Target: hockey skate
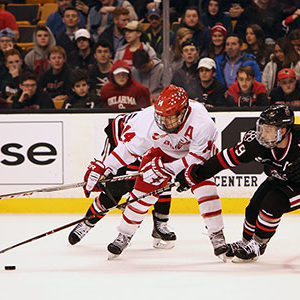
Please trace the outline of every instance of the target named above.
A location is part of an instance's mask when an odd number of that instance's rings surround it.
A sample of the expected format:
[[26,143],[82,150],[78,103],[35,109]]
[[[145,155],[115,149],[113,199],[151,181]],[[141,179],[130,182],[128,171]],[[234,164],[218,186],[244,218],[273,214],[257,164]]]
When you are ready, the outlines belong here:
[[214,254],[224,262],[228,261],[227,260],[226,254],[228,250],[228,245],[226,244],[224,235],[222,230],[219,231],[214,233],[210,233],[209,237],[213,246],[214,250]]
[[108,257],[108,261],[109,260],[113,259],[119,256],[123,251],[130,243],[132,236],[127,235],[122,233],[119,233],[117,237],[113,242],[109,244],[107,248],[109,253]]
[[226,257],[231,258],[235,257],[234,256],[234,254],[236,250],[241,248],[243,244],[244,245],[248,242],[245,242],[241,240],[239,240],[239,241],[228,244],[227,243],[228,249],[228,251],[226,253]]
[[259,256],[263,254],[265,251],[267,244],[263,243],[259,243],[255,240],[253,239],[246,244],[240,245],[240,247],[233,252],[235,256],[232,261],[235,262],[252,262],[257,260]]
[[162,220],[155,216],[155,212],[153,211],[152,211],[154,227],[153,226],[152,237],[154,238],[153,245],[154,248],[163,249],[170,249],[174,247],[175,245],[176,238],[176,234],[171,230],[167,223],[167,220]]
[[92,224],[87,225],[85,221],[84,221],[80,223],[76,225],[76,226],[70,233],[68,239],[70,244],[73,245],[77,243],[88,233],[90,229],[94,227]]

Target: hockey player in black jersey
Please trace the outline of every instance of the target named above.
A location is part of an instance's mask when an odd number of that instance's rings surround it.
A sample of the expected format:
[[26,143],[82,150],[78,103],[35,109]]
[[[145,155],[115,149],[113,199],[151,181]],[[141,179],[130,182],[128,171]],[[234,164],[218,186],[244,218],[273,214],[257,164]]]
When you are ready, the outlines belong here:
[[[153,247],[158,248],[171,248],[175,246],[176,235],[168,225],[171,196],[171,191],[166,191],[160,195],[158,202],[154,205],[154,209],[152,212],[154,227],[153,225],[152,237],[154,238]],[[106,183],[106,191],[109,195],[99,189],[100,195],[96,197],[90,206],[86,214],[87,217],[97,214],[116,205],[126,193],[131,192],[134,186],[135,180],[128,180]],[[103,159],[115,148],[120,141],[122,132],[125,127],[128,120],[134,117],[136,113],[119,114],[105,129],[105,132],[107,136],[102,155]],[[77,243],[94,227],[96,223],[102,219],[105,215],[99,215],[80,223],[69,233],[69,242],[72,246]],[[134,163],[118,170],[117,176],[134,172],[135,174],[138,171],[140,163],[138,158]],[[85,195],[89,198],[89,193]]]
[[282,105],[272,105],[264,110],[257,121],[256,129],[251,129],[245,134],[244,138],[231,148],[225,149],[214,156],[202,165],[195,164],[184,170],[177,175],[176,179],[180,184],[177,190],[181,192],[213,176],[224,169],[232,168],[242,163],[246,163],[255,160],[263,164],[265,173],[268,177],[258,188],[252,197],[245,211],[245,219],[243,227],[243,236],[242,240],[228,245],[228,249],[227,256],[236,256],[238,260],[247,261],[252,261],[257,259],[259,255],[263,254],[270,239],[275,233],[283,214],[300,208],[300,126],[294,124],[294,113],[288,106]]

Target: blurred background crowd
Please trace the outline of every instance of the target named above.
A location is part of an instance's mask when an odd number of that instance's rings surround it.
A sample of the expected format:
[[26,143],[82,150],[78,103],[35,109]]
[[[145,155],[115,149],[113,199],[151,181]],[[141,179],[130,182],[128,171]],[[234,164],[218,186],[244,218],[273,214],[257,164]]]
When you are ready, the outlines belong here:
[[237,0],[233,1],[223,0],[168,0],[168,8],[164,0],[63,0],[43,1],[29,0],[9,1],[0,1],[0,110],[21,109],[90,109],[101,108],[117,110],[138,109],[151,105],[164,87],[171,83],[184,88],[191,98],[204,104],[207,108],[222,107],[250,107],[265,106],[275,103],[284,103],[297,109],[300,105],[300,0]]

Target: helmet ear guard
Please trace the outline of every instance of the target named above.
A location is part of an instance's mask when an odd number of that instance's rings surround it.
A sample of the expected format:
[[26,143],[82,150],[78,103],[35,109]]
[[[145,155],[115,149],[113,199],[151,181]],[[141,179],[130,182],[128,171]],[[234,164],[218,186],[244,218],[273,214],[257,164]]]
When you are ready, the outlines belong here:
[[[256,138],[259,143],[263,146],[269,148],[274,148],[278,144],[288,135],[292,128],[294,123],[294,114],[292,110],[288,106],[279,104],[281,105],[273,105],[265,109],[261,114],[259,118],[256,123]],[[264,135],[266,131],[269,131],[269,136],[271,136],[270,140],[266,140]],[[286,128],[286,132],[282,135],[282,128]],[[272,127],[274,127],[274,131],[272,134]],[[275,135],[272,137],[273,133]]]

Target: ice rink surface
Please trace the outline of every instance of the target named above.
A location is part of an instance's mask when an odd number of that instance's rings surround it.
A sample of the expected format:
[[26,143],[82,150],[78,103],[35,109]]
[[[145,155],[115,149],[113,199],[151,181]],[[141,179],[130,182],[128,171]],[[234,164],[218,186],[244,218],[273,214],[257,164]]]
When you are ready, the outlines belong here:
[[[110,215],[103,219],[79,244],[72,246],[68,244],[67,239],[70,228],[18,247],[0,255],[0,300],[61,300],[74,300],[117,299],[123,300],[162,299],[179,300],[200,299],[210,300],[239,299],[264,300],[300,299],[300,235],[300,215],[288,215],[284,216],[276,234],[270,243],[265,254],[257,262],[249,264],[223,263],[214,256],[212,247],[204,229],[203,221],[199,215],[172,215],[170,223],[176,232],[178,239],[175,248],[168,250],[157,250],[152,247],[152,220],[149,214],[134,237],[131,244],[117,260],[107,261],[106,245],[117,236],[117,227],[121,215]],[[0,222],[1,228],[0,248],[3,249],[22,241],[83,217],[80,215],[47,215],[1,214]],[[243,220],[243,215],[224,215],[225,233],[228,242],[240,239]],[[17,270],[11,271],[3,270],[5,265],[15,265]]]

